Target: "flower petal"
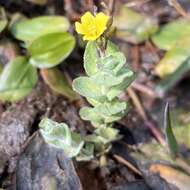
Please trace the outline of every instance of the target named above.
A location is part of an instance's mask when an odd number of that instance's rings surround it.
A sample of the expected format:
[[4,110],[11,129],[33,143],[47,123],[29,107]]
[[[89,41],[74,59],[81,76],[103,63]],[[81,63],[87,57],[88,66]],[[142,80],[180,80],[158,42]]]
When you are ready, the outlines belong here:
[[85,34],[85,30],[82,24],[78,22],[75,22],[75,28],[77,32],[77,33],[81,34]]
[[103,13],[98,13],[96,16],[95,21],[96,23],[97,33],[99,36],[106,30],[106,26],[109,19],[109,16],[108,16]]
[[109,19],[109,16],[108,16],[103,13],[98,13],[95,18],[96,23],[98,23],[98,25],[102,27],[106,27],[106,25]]
[[92,36],[87,35],[83,36],[83,38],[84,42],[85,40],[90,41],[95,41],[97,38],[97,36]]
[[81,23],[85,25],[89,25],[89,24],[94,22],[95,18],[92,14],[92,13],[88,11],[88,12],[85,13],[81,18]]

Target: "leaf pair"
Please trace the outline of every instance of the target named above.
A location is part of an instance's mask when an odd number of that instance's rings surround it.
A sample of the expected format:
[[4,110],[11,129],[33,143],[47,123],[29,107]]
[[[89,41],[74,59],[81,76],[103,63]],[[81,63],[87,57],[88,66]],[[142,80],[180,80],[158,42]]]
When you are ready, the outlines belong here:
[[108,123],[111,123],[120,119],[124,116],[127,111],[127,104],[126,102],[112,101],[113,102],[109,102],[101,103],[93,108],[87,107],[83,107],[80,111],[80,115],[83,120],[86,120],[91,121],[92,124],[97,127]]
[[[44,16],[31,19],[21,19],[16,22],[12,24],[10,29],[13,35],[18,39],[24,41],[26,47],[28,52],[26,57],[18,57],[14,60],[9,63],[4,69],[0,78],[0,99],[4,101],[17,101],[26,96],[32,89],[35,85],[37,81],[37,73],[36,68],[50,68],[54,67],[59,64],[69,56],[74,47],[75,43],[74,37],[66,31],[67,31],[69,27],[69,23],[65,17],[59,16]],[[72,91],[64,77],[60,74],[57,76],[54,74],[59,72],[57,71],[48,69],[46,73],[45,80],[50,86],[58,92],[65,95],[71,99],[72,99],[77,95]],[[55,79],[56,80],[60,81],[59,84],[55,83]],[[51,76],[51,79],[48,77]]]
[[31,19],[26,19],[22,21],[16,23],[12,25],[11,30],[12,34],[18,39],[24,41],[26,47],[30,56],[29,63],[39,68],[51,68],[61,63],[65,59],[66,59],[73,49],[75,44],[75,40],[73,36],[67,32],[66,32],[69,28],[69,23],[65,17],[59,16],[44,16]]

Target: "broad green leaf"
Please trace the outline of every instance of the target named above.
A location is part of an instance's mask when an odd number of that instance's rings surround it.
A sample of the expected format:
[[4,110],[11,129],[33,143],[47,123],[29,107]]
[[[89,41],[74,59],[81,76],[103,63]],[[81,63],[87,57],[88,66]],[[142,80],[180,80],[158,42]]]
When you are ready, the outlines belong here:
[[190,59],[186,59],[188,60],[186,61],[176,69],[176,71],[169,75],[165,78],[162,80],[161,81],[156,87],[156,92],[161,96],[162,96],[172,88],[185,74],[186,73],[190,70]]
[[[98,53],[97,46],[95,42],[88,42],[85,50],[84,57],[84,67],[86,72],[88,76],[90,76],[94,74],[98,71],[98,69],[97,65],[99,64],[100,60],[100,55]],[[106,54],[107,55],[109,55],[118,51],[117,45],[116,47],[112,42],[108,41],[107,45]]]
[[175,46],[168,51],[155,68],[155,72],[162,78],[176,71],[182,63],[183,64],[188,58],[189,60],[190,54],[190,38],[189,36],[185,36],[177,42],[176,42]]
[[133,43],[137,43],[141,42],[145,40],[150,36],[156,32],[158,28],[157,22],[154,20],[146,16],[144,16],[130,9],[126,6],[122,6],[122,7],[118,12],[118,14],[113,18],[114,22],[113,24],[116,28],[117,29],[116,34],[117,37],[122,39],[123,40],[128,41]]
[[42,76],[44,80],[49,86],[52,90],[58,93],[63,95],[69,99],[69,100],[73,100],[77,98],[77,96],[75,92],[72,89],[63,73],[58,69],[56,68],[52,68],[50,69],[41,69],[40,71]]
[[45,35],[40,37],[33,41],[29,47],[28,46],[28,50],[31,56],[29,63],[39,68],[50,68],[55,66],[59,64],[68,57],[71,52],[73,49],[75,44],[75,40],[73,36],[70,34],[66,32],[61,32],[63,33],[54,33]]
[[59,32],[63,32],[67,31],[69,27],[69,23],[67,19],[65,17],[61,16],[40,16],[42,17],[38,17],[31,19],[29,19],[18,22],[13,25],[12,24],[11,31],[12,33],[15,37],[16,38],[23,41],[27,43],[30,42],[31,42],[35,39],[46,34],[54,33]]
[[39,125],[41,134],[46,142],[51,145],[64,150],[64,151],[68,157],[74,157],[78,155],[82,148],[84,144],[84,142],[79,134],[75,133],[70,131],[69,127],[64,123],[58,123],[47,118],[44,118],[40,123]]
[[29,93],[33,88],[37,82],[37,73],[36,68],[29,64],[28,63],[26,58],[21,56],[16,58],[12,61],[6,65],[0,76],[0,100],[5,101],[11,101],[11,102],[20,100],[24,97],[29,94]]
[[161,30],[152,37],[153,42],[157,45],[160,49],[169,50],[175,46],[176,46],[176,43],[181,40],[181,38],[189,36],[190,28],[190,21],[187,19],[179,19],[172,22],[170,22],[161,28]]
[[168,146],[169,149],[172,156],[173,157],[175,158],[178,154],[178,146],[175,136],[174,136],[171,124],[171,121],[169,107],[169,105],[168,102],[165,108],[165,116],[164,120],[165,124],[165,133]]
[[94,81],[87,77],[80,77],[76,79],[73,82],[73,89],[81,95],[89,98],[92,98],[99,101],[104,101],[106,97],[106,93],[102,88],[101,86],[96,84]]

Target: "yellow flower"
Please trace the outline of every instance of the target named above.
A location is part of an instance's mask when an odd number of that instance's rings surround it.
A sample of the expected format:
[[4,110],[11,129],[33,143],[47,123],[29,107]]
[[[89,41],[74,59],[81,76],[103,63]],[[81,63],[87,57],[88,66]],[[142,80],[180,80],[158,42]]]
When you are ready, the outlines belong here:
[[81,23],[77,22],[75,24],[76,31],[80,34],[84,35],[83,38],[83,40],[93,41],[100,37],[106,29],[107,28],[106,26],[109,19],[109,16],[108,16],[101,12],[102,13],[99,13],[95,16],[93,16],[90,12],[86,12],[81,18]]

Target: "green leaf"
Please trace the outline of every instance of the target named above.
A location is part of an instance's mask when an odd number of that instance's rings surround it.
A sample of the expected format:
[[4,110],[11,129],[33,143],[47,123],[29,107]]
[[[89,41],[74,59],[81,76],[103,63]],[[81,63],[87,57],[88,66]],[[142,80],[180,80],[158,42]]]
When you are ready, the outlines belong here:
[[94,111],[100,114],[101,115],[108,116],[108,117],[113,115],[126,112],[127,107],[127,103],[125,102],[114,101],[110,102],[107,102],[100,104],[94,108]]
[[171,155],[175,158],[178,154],[178,145],[175,137],[172,130],[171,121],[169,108],[169,104],[167,102],[165,109],[165,119],[164,117],[165,125],[165,130],[166,138],[169,150],[170,150]]
[[77,155],[76,160],[79,161],[89,161],[93,159],[94,157],[94,144],[90,143],[85,143],[84,147],[82,148],[79,155]]
[[84,107],[82,108],[81,108],[79,113],[81,118],[84,120],[91,121],[92,123],[96,123],[95,128],[97,125],[97,127],[104,123],[104,118],[98,113],[94,111],[94,108],[88,107]]
[[122,68],[125,64],[126,63],[126,59],[124,54],[120,52],[113,52],[115,53],[110,53],[110,54],[106,56],[101,58],[100,61],[100,63],[98,63],[98,67],[100,71],[103,71],[114,75],[118,74],[118,73]]
[[134,81],[136,77],[134,73],[135,72],[132,72],[129,68],[125,67],[122,70],[123,73],[128,73],[128,75],[124,81],[120,84],[117,85],[110,88],[107,94],[107,96],[108,100],[112,100],[113,99],[123,92],[125,90],[126,90],[129,85]]
[[0,32],[2,32],[4,30],[8,23],[6,15],[4,8],[0,7]]
[[94,81],[87,77],[79,77],[73,81],[73,89],[78,93],[83,96],[90,98],[92,98],[99,101],[104,101],[106,97],[106,92],[103,91],[100,85],[97,85]]
[[116,28],[116,36],[121,39],[127,41],[134,43],[138,43],[143,41],[156,32],[158,28],[157,22],[153,19],[150,18],[146,16],[144,16],[130,9],[126,6],[122,6],[122,7],[118,12],[118,14],[113,18],[114,22],[113,24]]
[[99,71],[99,72],[91,77],[91,78],[97,85],[101,85],[105,87],[109,87],[117,85],[124,81],[127,77],[128,73],[125,73],[121,76],[114,76],[108,73]]
[[82,119],[85,120],[91,121],[92,124],[96,126],[94,127],[98,127],[103,124],[107,123],[111,123],[118,120],[126,113],[127,109],[128,108],[126,103],[124,102],[115,101],[113,102],[106,102],[98,105],[93,108],[89,107],[82,107],[79,113]]
[[62,72],[58,69],[56,68],[52,68],[50,69],[41,69],[40,71],[42,76],[44,80],[49,86],[52,90],[58,93],[63,95],[69,99],[71,101],[76,99],[77,98],[77,94],[73,91],[66,78]]
[[[98,54],[97,47],[95,42],[90,42],[90,40],[87,44],[84,55],[84,67],[86,72],[88,76],[90,76],[94,74],[98,71],[98,69],[97,65],[99,64],[100,60],[100,58]],[[106,55],[110,55],[111,54],[119,51],[117,47],[118,46],[116,46],[111,42],[109,40],[107,44]]]
[[97,62],[99,58],[98,55],[99,57],[97,50],[96,43],[94,42],[89,41],[86,46],[86,48],[84,54],[84,67],[86,72],[88,76],[90,76],[96,73],[97,71]]
[[67,31],[69,27],[69,23],[67,19],[65,17],[61,16],[40,16],[42,17],[37,17],[32,19],[22,20],[24,21],[16,22],[13,26],[12,24],[11,31],[12,33],[15,37],[16,38],[25,42],[27,42],[25,43],[31,42],[35,39],[46,34],[54,33],[59,32],[63,32]]
[[161,97],[173,87],[185,74],[186,73],[190,70],[190,59],[189,59],[186,61],[176,69],[176,71],[169,75],[165,78],[158,84],[157,85],[155,91],[156,89],[156,91]]
[[56,33],[48,34],[38,38],[32,42],[28,49],[31,56],[29,63],[39,68],[50,68],[55,66],[59,64],[69,56],[73,49],[75,44],[75,40],[73,36],[66,32],[62,32],[64,33]]
[[185,36],[177,42],[176,43],[173,48],[170,49],[161,60],[158,64],[155,69],[155,71],[160,77],[164,77],[176,71],[179,67],[181,65],[188,59],[189,59],[190,55],[190,38],[189,36]]
[[95,130],[95,134],[89,135],[86,136],[85,139],[86,142],[90,142],[94,144],[95,148],[95,149],[98,153],[110,151],[108,150],[111,148],[111,144],[110,143],[117,140],[121,138],[121,137],[118,130],[111,127],[101,127]]
[[84,142],[79,134],[75,133],[70,131],[69,127],[64,123],[58,123],[47,118],[44,118],[40,123],[39,125],[41,134],[46,142],[51,145],[64,150],[64,151],[68,157],[74,157],[78,155],[82,148],[84,144]]
[[7,25],[7,21],[5,20],[0,20],[0,32],[2,32],[5,28]]
[[11,102],[19,100],[28,95],[33,88],[37,82],[37,72],[35,68],[32,65],[28,64],[27,59],[24,57],[18,57],[14,59],[14,60],[7,64],[0,76],[0,99],[4,101],[11,101]]
[[120,138],[119,134],[119,130],[111,127],[101,127],[97,129],[96,128],[95,133],[99,136],[103,138],[101,139],[105,139],[102,141],[106,144],[116,140],[118,140],[118,138]]
[[152,37],[153,42],[157,45],[160,49],[169,50],[175,46],[177,42],[181,40],[181,38],[189,36],[190,28],[190,23],[189,19],[179,19],[172,22],[170,22],[163,27],[162,26],[161,30]]

